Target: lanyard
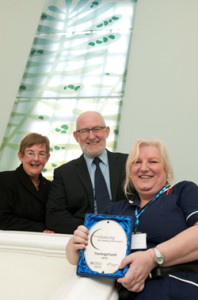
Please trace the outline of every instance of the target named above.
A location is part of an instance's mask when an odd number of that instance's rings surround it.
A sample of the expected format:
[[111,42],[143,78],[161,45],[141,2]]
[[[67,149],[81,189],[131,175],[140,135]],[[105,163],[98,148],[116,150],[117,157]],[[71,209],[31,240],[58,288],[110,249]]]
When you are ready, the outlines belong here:
[[139,218],[146,209],[156,200],[157,200],[157,199],[163,192],[167,190],[169,186],[164,186],[152,200],[148,203],[147,204],[140,212],[138,215],[138,210],[136,207],[135,214],[136,219],[135,223],[136,227],[135,225],[135,234],[137,230],[137,226],[139,225]]

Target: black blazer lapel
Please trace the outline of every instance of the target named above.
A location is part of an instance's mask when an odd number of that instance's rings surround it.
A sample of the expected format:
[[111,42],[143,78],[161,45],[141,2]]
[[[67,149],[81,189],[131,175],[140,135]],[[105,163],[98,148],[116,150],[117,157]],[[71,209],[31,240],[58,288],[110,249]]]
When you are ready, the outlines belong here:
[[117,195],[119,198],[119,194],[118,191],[121,190],[122,190],[125,177],[124,173],[125,169],[125,156],[123,156],[118,153],[114,153],[110,152],[107,149],[109,163],[110,179],[111,190],[112,196],[112,202],[117,201]]
[[24,170],[22,164],[16,169],[17,174],[18,178],[18,179],[20,182],[21,186],[23,186],[24,190],[26,190],[36,198],[42,202],[43,203],[45,203],[45,198],[44,200],[43,194],[42,192],[38,192],[35,187],[27,173]]
[[82,155],[75,161],[75,165],[74,166],[76,170],[75,170],[79,179],[84,187],[85,190],[88,196],[89,201],[91,206],[91,209],[94,210],[94,198],[93,189],[89,173],[86,162],[83,155]]

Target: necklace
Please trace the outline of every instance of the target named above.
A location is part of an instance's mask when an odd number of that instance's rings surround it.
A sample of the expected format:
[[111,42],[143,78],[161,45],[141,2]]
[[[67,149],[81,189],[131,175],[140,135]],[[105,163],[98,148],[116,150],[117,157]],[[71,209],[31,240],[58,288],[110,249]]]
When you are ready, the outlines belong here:
[[36,186],[37,192],[39,190],[40,180],[38,180],[35,186]]

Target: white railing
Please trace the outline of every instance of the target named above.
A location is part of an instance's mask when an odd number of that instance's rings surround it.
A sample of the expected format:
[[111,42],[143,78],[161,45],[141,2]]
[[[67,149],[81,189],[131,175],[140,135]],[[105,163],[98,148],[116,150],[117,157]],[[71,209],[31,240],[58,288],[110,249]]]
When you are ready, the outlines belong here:
[[78,300],[92,300],[94,296],[94,300],[117,300],[118,298],[114,286],[113,280],[108,280],[78,277],[76,274],[76,267],[71,265],[67,260],[65,254],[65,247],[71,235],[61,234],[49,234],[29,232],[9,231],[0,231],[0,299],[5,300]]

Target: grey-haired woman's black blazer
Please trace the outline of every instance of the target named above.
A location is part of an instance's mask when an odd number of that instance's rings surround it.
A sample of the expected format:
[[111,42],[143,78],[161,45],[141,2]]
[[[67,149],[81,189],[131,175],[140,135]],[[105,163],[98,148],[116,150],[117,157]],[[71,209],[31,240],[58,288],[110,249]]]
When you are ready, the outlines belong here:
[[33,231],[42,232],[45,228],[45,205],[50,187],[51,183],[50,181],[46,179],[40,174],[40,181],[39,192],[35,187],[30,178],[26,173],[23,168],[22,163],[16,170],[12,171],[8,171],[0,172],[0,230],[8,230],[29,231]]

